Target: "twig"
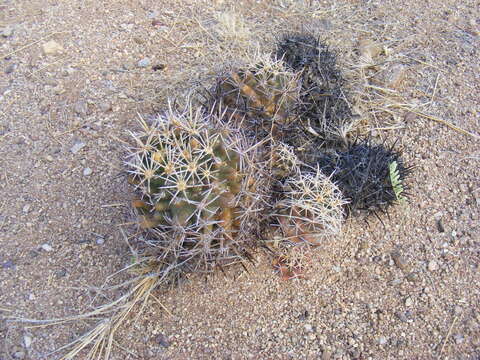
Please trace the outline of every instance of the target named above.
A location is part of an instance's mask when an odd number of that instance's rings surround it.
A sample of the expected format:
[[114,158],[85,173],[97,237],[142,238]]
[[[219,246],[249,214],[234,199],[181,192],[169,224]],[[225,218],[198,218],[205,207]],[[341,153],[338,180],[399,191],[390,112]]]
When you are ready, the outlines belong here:
[[113,207],[120,207],[125,206],[125,204],[119,203],[115,203],[113,204],[106,204],[101,206],[102,208]]
[[439,78],[440,75],[438,73],[437,75],[434,87],[431,98],[430,103],[432,103],[436,94],[437,87]]
[[448,331],[444,341],[440,352],[439,359],[440,359],[442,355],[447,342],[453,328],[458,318],[458,316],[456,316],[453,321]]

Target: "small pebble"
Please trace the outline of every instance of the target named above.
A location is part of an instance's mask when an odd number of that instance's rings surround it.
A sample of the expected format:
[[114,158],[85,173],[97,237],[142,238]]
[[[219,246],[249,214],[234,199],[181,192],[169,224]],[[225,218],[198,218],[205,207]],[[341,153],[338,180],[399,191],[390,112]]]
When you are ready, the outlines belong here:
[[23,208],[23,210],[22,208],[23,213],[27,214],[29,211],[31,207],[31,204],[26,204]]
[[60,84],[56,86],[53,89],[53,90],[56,95],[60,95],[64,93],[65,93],[65,87],[64,89],[63,85]]
[[49,252],[53,251],[53,249],[51,245],[47,244],[43,244],[41,247],[44,251]]
[[166,69],[168,67],[164,64],[157,64],[152,66],[152,70],[157,71],[161,71]]
[[61,278],[66,276],[67,272],[65,269],[61,269],[57,271],[56,270],[56,274],[55,272],[57,278]]
[[54,160],[52,156],[51,155],[47,155],[46,157],[45,155],[45,160],[49,162],[53,162]]
[[103,238],[97,238],[96,241],[97,245],[103,245],[105,241]]
[[83,171],[83,175],[85,176],[88,176],[92,174],[93,170],[92,172],[92,169],[87,167],[87,169],[86,167]]
[[390,283],[391,286],[397,286],[399,285],[404,281],[400,278],[395,278],[397,279],[393,279]]
[[14,267],[15,265],[13,261],[12,260],[8,260],[2,264],[2,268],[6,269],[10,269]]
[[99,107],[101,111],[106,112],[110,111],[112,108],[112,106],[110,102],[104,101],[99,103],[98,106]]
[[406,279],[410,282],[416,282],[420,280],[420,279],[417,273],[413,272],[409,274],[406,277]]
[[435,260],[431,260],[430,262],[429,260],[428,266],[428,270],[432,272],[438,270],[439,267],[437,262]]
[[412,301],[411,297],[407,297],[409,298],[406,298],[405,302],[405,306],[407,307],[411,307],[413,304],[413,299]]
[[162,334],[159,334],[156,338],[158,344],[165,348],[169,347],[170,345],[170,344],[166,336]]
[[5,26],[1,31],[1,35],[6,38],[12,36],[14,30],[12,26]]
[[50,40],[42,45],[42,48],[45,55],[55,55],[60,53],[63,51],[63,47],[60,44],[53,40]]
[[25,335],[24,338],[24,342],[25,348],[29,349],[32,343],[32,339],[29,335]]
[[75,143],[71,148],[70,151],[74,154],[78,153],[83,147],[85,147],[86,144],[82,142],[77,142],[79,143]]
[[395,314],[399,319],[399,320],[403,322],[407,322],[408,320],[408,319],[405,313],[398,311],[400,312],[396,312]]
[[308,331],[309,333],[313,331],[313,329],[311,325],[309,324],[305,324],[304,327],[307,333]]
[[88,106],[86,102],[82,100],[79,101],[74,104],[74,109],[75,113],[81,116],[86,116],[88,113]]
[[147,16],[148,18],[153,19],[157,17],[158,17],[159,14],[158,11],[155,11],[149,10]]
[[321,359],[324,360],[328,360],[332,359],[332,352],[329,350],[327,349],[323,351]]
[[436,225],[437,225],[437,229],[440,233],[444,233],[445,232],[445,228],[441,219],[438,219]]
[[380,345],[384,345],[388,342],[387,341],[386,337],[382,337],[384,336],[380,337],[378,340],[378,342]]
[[137,63],[137,67],[144,68],[150,65],[150,59],[146,58],[141,60]]
[[6,73],[4,74],[9,74],[14,72],[17,66],[17,65],[13,63],[11,64],[10,64],[6,67],[4,72]]
[[454,338],[456,344],[458,345],[464,342],[464,339],[462,335],[460,334],[456,334],[452,337]]
[[399,251],[395,251],[391,253],[391,256],[396,266],[402,270],[406,270],[408,267],[408,263],[405,257],[403,257]]
[[25,353],[24,351],[15,351],[13,354],[13,358],[16,359],[20,360],[25,359],[26,354]]

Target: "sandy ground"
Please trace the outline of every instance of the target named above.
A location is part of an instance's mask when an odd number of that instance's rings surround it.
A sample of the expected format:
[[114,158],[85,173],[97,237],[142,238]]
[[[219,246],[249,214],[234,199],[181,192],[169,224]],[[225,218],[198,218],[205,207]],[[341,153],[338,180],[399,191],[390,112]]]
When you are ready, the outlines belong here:
[[[239,62],[247,44],[260,43],[266,51],[273,49],[272,38],[283,31],[299,30],[303,25],[321,35],[343,58],[354,54],[361,39],[377,40],[392,49],[408,71],[402,92],[412,104],[426,104],[421,110],[477,134],[480,127],[479,76],[480,15],[477,1],[239,1],[183,1],[4,1],[0,2],[0,245],[0,314],[5,317],[54,318],[85,312],[122,294],[122,290],[106,294],[93,291],[129,262],[129,252],[120,232],[128,218],[128,204],[133,195],[122,174],[128,130],[136,127],[136,116],[150,114],[164,106],[167,96],[182,95],[197,81],[209,77],[225,63]],[[392,123],[370,124],[388,129],[374,131],[374,135],[399,139],[407,158],[418,167],[411,181],[411,203],[397,207],[383,225],[377,220],[347,222],[345,234],[315,250],[307,279],[282,282],[262,255],[258,256],[258,266],[247,272],[212,277],[206,282],[195,278],[180,287],[156,294],[171,316],[154,301],[139,319],[132,317],[118,336],[114,359],[480,359],[480,141],[431,120],[397,109]],[[48,354],[92,327],[93,322],[34,329],[0,320],[0,359],[56,359],[59,355]],[[53,39],[61,48],[45,49],[44,45]],[[112,284],[128,278],[128,273],[113,279]]]

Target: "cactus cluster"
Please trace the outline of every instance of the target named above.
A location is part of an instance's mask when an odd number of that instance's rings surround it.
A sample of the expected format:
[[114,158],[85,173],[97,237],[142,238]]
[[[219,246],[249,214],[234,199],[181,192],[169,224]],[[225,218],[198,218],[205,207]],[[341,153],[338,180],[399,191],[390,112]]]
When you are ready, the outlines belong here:
[[[171,108],[151,125],[144,124],[144,132],[137,137],[137,145],[130,165],[132,181],[143,195],[132,203],[139,216],[139,224],[150,236],[148,242],[156,248],[156,260],[166,265],[181,264],[190,271],[201,269],[207,271],[225,262],[245,258],[247,244],[263,233],[281,239],[289,250],[278,258],[277,264],[290,274],[300,268],[297,255],[305,252],[290,249],[291,245],[321,245],[326,238],[339,234],[344,218],[360,209],[375,213],[404,198],[408,190],[404,181],[410,170],[393,147],[389,148],[366,141],[352,142],[350,132],[356,125],[343,87],[345,82],[337,68],[334,54],[326,46],[310,35],[296,34],[283,37],[275,54],[260,58],[241,68],[230,70],[227,75],[219,76],[211,90],[201,93],[207,101],[197,107],[191,101],[184,111]],[[288,254],[296,254],[292,263]]]
[[144,124],[144,131],[136,137],[137,145],[130,163],[131,182],[136,185],[142,195],[141,199],[133,200],[133,206],[139,215],[139,222],[142,229],[148,230],[150,235],[147,241],[159,251],[157,260],[169,265],[180,264],[189,271],[196,270],[209,271],[212,266],[241,257],[246,249],[248,237],[256,228],[255,212],[259,197],[259,179],[254,177],[254,151],[248,151],[249,144],[241,133],[222,124],[217,115],[203,112],[201,108],[194,109],[191,102],[183,112],[170,108],[168,112],[157,117],[151,125]]

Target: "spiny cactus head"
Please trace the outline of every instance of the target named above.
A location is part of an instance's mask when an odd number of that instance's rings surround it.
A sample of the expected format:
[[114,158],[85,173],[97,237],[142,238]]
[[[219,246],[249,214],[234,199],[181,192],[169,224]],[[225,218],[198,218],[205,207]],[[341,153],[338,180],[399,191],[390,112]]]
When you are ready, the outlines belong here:
[[300,161],[295,153],[293,146],[291,146],[281,142],[277,142],[272,144],[271,154],[272,172],[274,177],[278,179],[282,179],[295,174],[300,165]]
[[294,109],[299,106],[300,92],[299,73],[287,69],[282,61],[273,59],[269,56],[261,56],[240,69],[232,69],[228,75],[218,78],[214,88],[207,97],[211,98],[207,103],[207,107],[213,106],[222,110],[226,108],[229,112],[233,112],[244,121],[249,128],[269,132],[276,126],[280,127],[285,126],[293,120]]
[[284,181],[282,198],[276,205],[276,216],[282,231],[286,239],[295,242],[306,242],[315,245],[320,245],[323,239],[327,237],[339,234],[344,216],[343,212],[343,208],[346,203],[341,192],[333,182],[319,170],[300,172]]
[[305,272],[310,262],[311,249],[308,243],[294,244],[288,244],[284,242],[276,252],[276,256],[273,258],[272,263],[273,268],[278,272],[282,280],[302,279],[305,278]]
[[349,202],[347,206],[348,214],[357,209],[372,212],[384,211],[391,205],[404,200],[408,197],[408,185],[404,182],[412,170],[411,166],[405,165],[400,152],[395,150],[394,146],[387,147],[383,144],[373,144],[368,140],[352,144],[345,150],[328,155],[322,154],[318,160],[320,168],[336,182]]
[[147,231],[153,244],[159,249],[159,257],[171,257],[170,262],[185,262],[192,266],[202,265],[205,270],[210,266],[225,258],[234,259],[240,256],[259,221],[252,213],[257,210],[256,203],[261,200],[260,189],[261,178],[254,178],[253,161],[256,155],[254,151],[247,151],[251,146],[241,132],[224,124],[219,114],[206,113],[201,109],[194,110],[191,103],[182,111],[171,108],[164,114],[158,116],[152,125],[143,124],[143,131],[136,139],[137,146],[132,150],[131,160],[128,164],[132,180],[141,195],[141,199],[135,200],[132,204],[139,217],[139,226]]

